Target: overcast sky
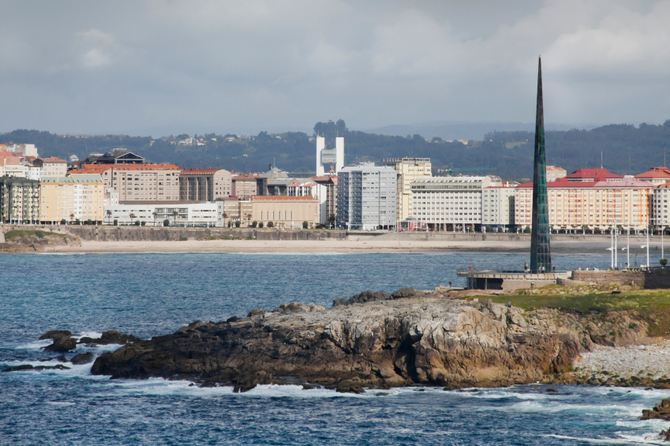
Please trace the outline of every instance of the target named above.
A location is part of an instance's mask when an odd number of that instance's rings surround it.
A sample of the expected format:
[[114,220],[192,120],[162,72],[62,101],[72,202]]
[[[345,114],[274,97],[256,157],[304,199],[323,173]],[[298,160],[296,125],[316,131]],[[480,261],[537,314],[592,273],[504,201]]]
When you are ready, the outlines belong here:
[[164,134],[216,132],[249,133],[265,129],[311,129],[316,121],[344,119],[349,128],[358,129],[433,121],[534,121],[537,56],[542,55],[546,120],[548,124],[661,123],[670,118],[670,1],[620,0],[495,0],[441,1],[281,0],[199,1],[195,0],[69,1],[0,0],[0,132],[26,127],[60,133],[97,133]]

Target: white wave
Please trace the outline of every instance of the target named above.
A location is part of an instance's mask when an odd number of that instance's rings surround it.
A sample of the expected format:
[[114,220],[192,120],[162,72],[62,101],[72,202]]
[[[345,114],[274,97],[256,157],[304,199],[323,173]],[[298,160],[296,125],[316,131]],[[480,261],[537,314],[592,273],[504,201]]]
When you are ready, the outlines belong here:
[[596,438],[574,437],[561,435],[549,434],[545,437],[551,437],[561,439],[584,442],[598,444],[622,444],[629,445],[652,444],[665,444],[659,438],[657,434],[655,439],[653,434],[635,435],[629,435],[619,434],[621,438],[614,439],[610,438]]

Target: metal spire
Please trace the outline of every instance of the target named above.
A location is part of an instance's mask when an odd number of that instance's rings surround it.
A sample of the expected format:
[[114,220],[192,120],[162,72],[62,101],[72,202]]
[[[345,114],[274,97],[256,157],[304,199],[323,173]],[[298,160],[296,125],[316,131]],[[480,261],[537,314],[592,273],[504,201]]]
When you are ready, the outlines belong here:
[[551,272],[550,229],[548,219],[548,206],[546,172],[546,164],[543,107],[541,64],[541,57],[538,61],[538,76],[535,137],[533,186],[532,207],[532,224],[531,243],[530,266],[531,272],[536,273],[542,272],[543,266],[545,272]]

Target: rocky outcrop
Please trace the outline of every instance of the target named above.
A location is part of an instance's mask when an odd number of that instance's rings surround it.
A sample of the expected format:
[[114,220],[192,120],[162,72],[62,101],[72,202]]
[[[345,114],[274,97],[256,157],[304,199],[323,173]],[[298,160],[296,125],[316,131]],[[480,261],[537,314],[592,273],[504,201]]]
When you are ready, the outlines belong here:
[[119,332],[115,330],[108,330],[110,331],[103,332],[100,338],[96,338],[84,337],[80,338],[78,342],[80,344],[99,344],[101,345],[118,344],[122,345],[127,343],[139,341],[141,339],[131,335],[127,335]]
[[[47,233],[47,236],[43,234],[39,235],[30,234],[7,239],[5,243],[0,243],[0,252],[9,253],[19,253],[42,252],[46,251],[49,247],[58,246],[81,246],[81,240],[77,237],[65,234]],[[24,231],[27,232],[38,232],[36,231]]]
[[[668,398],[662,400],[661,404],[656,404],[652,410],[643,410],[643,416],[639,419],[643,420],[660,419],[666,421],[670,421],[670,399],[666,399]],[[659,435],[662,438],[666,441],[670,441],[670,427],[666,430],[662,430]]]
[[467,300],[451,299],[440,293],[411,292],[403,290],[398,294],[365,293],[337,302],[330,310],[311,304],[285,304],[271,311],[253,311],[245,318],[231,318],[224,322],[195,322],[178,330],[174,334],[132,343],[97,358],[92,368],[92,374],[110,375],[114,378],[140,378],[157,377],[191,379],[205,385],[221,384],[234,385],[237,391],[248,390],[258,384],[294,382],[317,384],[344,391],[356,392],[365,387],[385,388],[416,383],[443,386],[448,388],[504,386],[538,381],[548,376],[560,376],[569,372],[575,358],[594,344],[587,328],[590,319],[556,310],[535,310],[529,313],[515,307],[494,303],[489,299]]

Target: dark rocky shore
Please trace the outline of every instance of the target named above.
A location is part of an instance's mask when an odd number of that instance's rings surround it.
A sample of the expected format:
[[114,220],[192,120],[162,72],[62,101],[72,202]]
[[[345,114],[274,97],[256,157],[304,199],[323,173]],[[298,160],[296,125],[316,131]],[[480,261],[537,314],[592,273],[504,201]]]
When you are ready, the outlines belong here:
[[[646,324],[628,312],[592,324],[594,316],[582,316],[558,310],[542,309],[526,313],[519,308],[494,303],[485,298],[468,301],[443,288],[428,293],[405,289],[392,294],[366,292],[348,299],[337,299],[329,310],[312,304],[285,304],[271,311],[253,310],[244,318],[232,318],[224,322],[194,322],[170,335],[129,343],[112,353],[106,353],[97,358],[91,373],[119,378],[141,379],[151,377],[192,380],[203,385],[233,385],[237,391],[246,391],[260,384],[301,383],[306,386],[320,385],[346,392],[359,392],[363,387],[384,388],[418,383],[449,388],[506,386],[519,383],[544,382],[576,382],[570,373],[574,359],[597,343],[631,344],[646,338]],[[607,339],[605,334],[612,331],[619,333],[615,340]]]

